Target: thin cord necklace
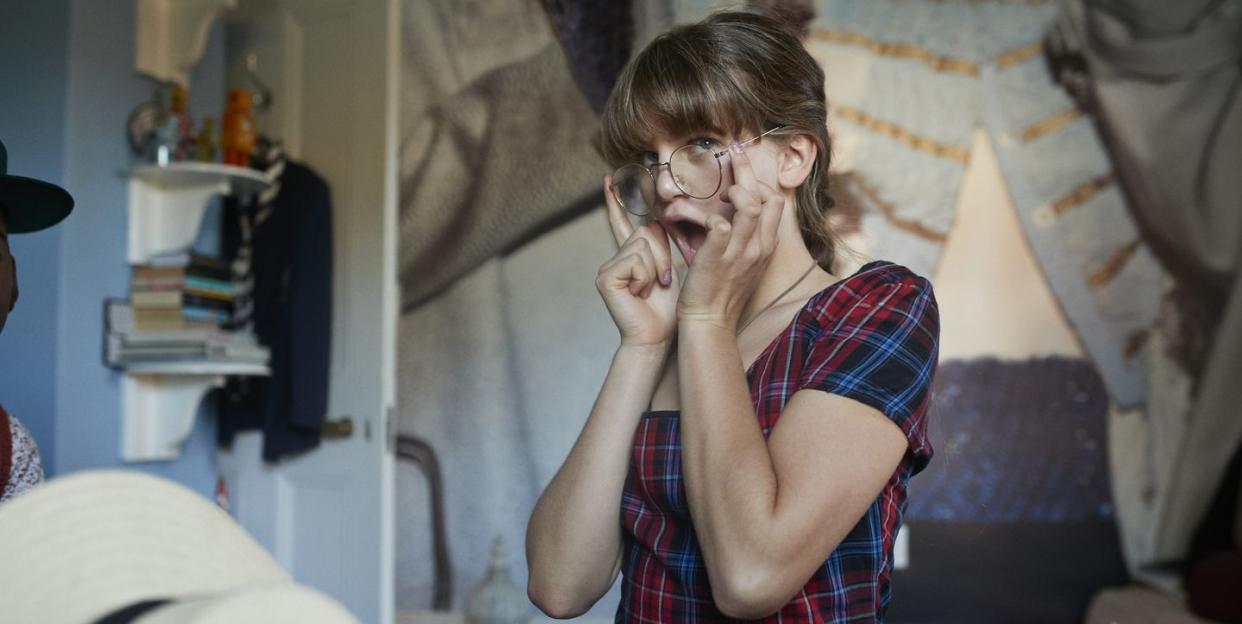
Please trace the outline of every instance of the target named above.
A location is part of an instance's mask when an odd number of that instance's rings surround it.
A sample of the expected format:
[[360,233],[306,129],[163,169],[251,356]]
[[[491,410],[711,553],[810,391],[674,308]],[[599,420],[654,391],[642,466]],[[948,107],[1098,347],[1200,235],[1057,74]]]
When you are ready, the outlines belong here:
[[800,284],[812,271],[817,266],[817,262],[813,261],[803,274],[787,288],[773,299],[743,324],[736,332],[735,336],[740,336],[743,331],[753,322],[776,304],[780,300]]

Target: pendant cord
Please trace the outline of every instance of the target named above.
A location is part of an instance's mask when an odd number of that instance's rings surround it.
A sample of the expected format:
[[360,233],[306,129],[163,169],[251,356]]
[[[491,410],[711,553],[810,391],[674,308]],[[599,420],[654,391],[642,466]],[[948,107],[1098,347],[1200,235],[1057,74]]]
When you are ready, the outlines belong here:
[[813,262],[800,277],[744,323],[739,328],[736,332],[735,336],[740,336],[743,331],[752,323],[761,316],[795,288],[810,274],[817,265],[817,262]]

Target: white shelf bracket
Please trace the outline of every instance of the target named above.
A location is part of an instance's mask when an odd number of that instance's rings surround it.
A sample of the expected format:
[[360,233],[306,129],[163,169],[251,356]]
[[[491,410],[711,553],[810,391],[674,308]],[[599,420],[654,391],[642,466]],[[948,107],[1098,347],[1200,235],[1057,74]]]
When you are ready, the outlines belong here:
[[189,73],[202,57],[211,25],[222,10],[236,8],[238,0],[136,0],[137,28],[135,50],[135,64],[138,71],[165,82],[175,82],[189,88]]
[[224,375],[169,375],[127,374],[122,377],[122,412],[123,416],[122,459],[127,462],[138,462],[171,460],[179,456],[181,446],[189,437],[201,402],[209,390],[224,386]]
[[128,261],[132,264],[138,264],[155,254],[180,250],[189,246],[196,238],[205,212],[211,199],[217,195],[227,194],[229,187],[228,181],[216,181],[203,184],[178,188],[157,188],[138,178],[131,178],[129,182],[130,199]]
[[260,172],[240,167],[210,163],[180,162],[165,166],[142,166],[131,171],[129,180],[128,263],[141,264],[153,255],[168,252],[182,251],[190,247],[196,238],[205,212],[211,199],[218,195],[256,193],[270,186],[271,182]]

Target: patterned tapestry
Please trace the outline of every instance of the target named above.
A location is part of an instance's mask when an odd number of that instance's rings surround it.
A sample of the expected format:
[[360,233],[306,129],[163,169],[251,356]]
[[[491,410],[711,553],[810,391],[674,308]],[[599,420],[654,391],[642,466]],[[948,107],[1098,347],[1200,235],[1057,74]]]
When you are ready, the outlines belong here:
[[[1091,125],[1048,78],[1041,57],[1041,39],[1056,5],[1041,1],[825,0],[753,3],[801,25],[808,48],[826,70],[834,151],[833,193],[840,199],[831,223],[844,242],[835,273],[847,274],[873,257],[896,261],[933,280],[946,324],[929,428],[936,454],[927,470],[911,479],[906,543],[894,581],[890,621],[1076,621],[1095,589],[1125,580],[1116,491],[1159,486],[1159,475],[1131,475],[1116,484],[1113,443],[1146,457],[1163,449],[1113,431],[1148,400],[1149,379],[1180,374],[1157,355],[1168,338],[1159,332],[1165,277],[1136,231]],[[725,2],[657,0],[610,3],[407,0],[404,17],[400,275],[403,292],[399,355],[400,432],[428,440],[441,462],[456,609],[485,571],[493,538],[502,537],[513,577],[524,587],[523,537],[531,507],[576,438],[615,348],[616,334],[593,287],[596,269],[612,252],[599,189],[606,168],[590,145],[597,112],[624,57],[673,24],[691,22]],[[422,472],[403,464],[398,475],[398,609],[431,609],[433,581],[429,491]],[[965,593],[944,592],[943,577],[954,574],[980,579]],[[608,619],[615,610],[616,591],[599,602],[588,616]],[[1093,562],[1062,570],[1064,560],[1087,552]],[[1179,410],[1177,397],[1161,396],[1165,410]]]

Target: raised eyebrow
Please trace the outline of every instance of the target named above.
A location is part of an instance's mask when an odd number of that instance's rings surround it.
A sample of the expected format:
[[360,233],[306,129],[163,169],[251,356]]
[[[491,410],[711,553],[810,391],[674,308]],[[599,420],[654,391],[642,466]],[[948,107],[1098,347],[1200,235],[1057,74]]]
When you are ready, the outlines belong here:
[[703,138],[708,138],[716,140],[727,136],[727,132],[717,127],[713,126],[688,132],[681,136],[677,142],[687,142]]

